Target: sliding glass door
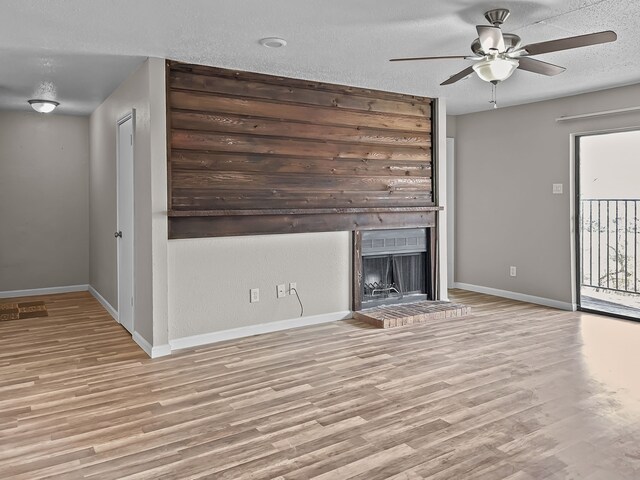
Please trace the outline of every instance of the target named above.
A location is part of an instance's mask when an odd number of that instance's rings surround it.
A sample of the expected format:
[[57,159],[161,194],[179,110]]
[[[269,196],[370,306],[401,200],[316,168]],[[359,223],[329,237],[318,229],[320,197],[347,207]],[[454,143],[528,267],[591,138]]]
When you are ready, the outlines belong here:
[[621,132],[582,136],[576,138],[577,216],[576,226],[579,309],[598,312],[640,320],[640,131]]

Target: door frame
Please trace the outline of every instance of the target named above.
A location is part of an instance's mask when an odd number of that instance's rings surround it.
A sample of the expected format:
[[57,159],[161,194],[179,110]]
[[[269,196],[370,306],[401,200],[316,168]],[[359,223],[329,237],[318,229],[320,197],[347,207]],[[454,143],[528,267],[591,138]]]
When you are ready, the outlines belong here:
[[580,219],[581,208],[580,199],[580,138],[584,137],[636,131],[640,131],[640,126],[629,126],[620,128],[591,131],[570,134],[571,156],[571,162],[573,195],[569,195],[572,203],[570,210],[573,215],[573,232],[571,245],[573,252],[571,256],[572,262],[572,286],[575,309],[583,312],[609,316],[610,317],[633,321],[640,322],[640,319],[615,313],[605,312],[582,307],[581,304],[581,280],[583,275],[581,258],[582,244],[580,237],[581,224]]
[[[136,119],[136,111],[134,107],[130,111],[119,117],[116,123],[116,229],[120,228],[120,155],[119,151],[120,141],[120,132],[119,127],[131,119],[132,135],[132,150],[134,166],[132,173],[132,177],[133,184],[135,187],[135,147],[136,137],[135,133]],[[133,245],[131,270],[132,272],[131,292],[133,300],[132,311],[131,334],[135,331],[135,314],[136,310],[135,289],[135,229],[131,232]],[[116,274],[118,306],[118,323],[122,324],[120,317],[120,270],[121,242],[117,240],[117,254],[116,258],[117,266]],[[134,226],[135,224],[135,194],[131,191],[133,207],[132,215]]]
[[583,273],[582,268],[582,243],[580,239],[581,225],[580,217],[581,213],[581,208],[580,197],[581,193],[580,188],[580,140],[583,134],[572,134],[572,145],[573,157],[572,165],[574,174],[573,177],[573,194],[571,197],[573,205],[572,209],[573,215],[573,241],[574,249],[573,262],[574,262],[572,270],[574,278],[573,287],[575,290],[574,304],[577,311],[583,311],[581,304],[581,282]]

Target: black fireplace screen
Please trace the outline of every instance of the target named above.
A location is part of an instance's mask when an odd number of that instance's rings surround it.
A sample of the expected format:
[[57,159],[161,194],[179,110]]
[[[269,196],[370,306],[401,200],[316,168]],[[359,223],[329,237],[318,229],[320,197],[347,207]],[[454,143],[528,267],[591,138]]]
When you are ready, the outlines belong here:
[[422,252],[363,257],[363,302],[384,299],[392,297],[401,298],[407,295],[426,294],[426,287],[425,277],[426,271],[426,253]]

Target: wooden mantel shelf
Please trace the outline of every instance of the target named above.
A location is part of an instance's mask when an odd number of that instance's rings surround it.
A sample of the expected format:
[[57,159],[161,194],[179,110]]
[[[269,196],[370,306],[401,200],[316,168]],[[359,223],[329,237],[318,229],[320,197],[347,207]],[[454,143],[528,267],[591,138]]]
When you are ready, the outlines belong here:
[[417,207],[364,208],[321,208],[299,209],[255,209],[249,210],[245,209],[223,210],[172,210],[168,211],[168,217],[209,217],[232,216],[282,215],[313,214],[340,214],[363,213],[393,213],[416,212],[429,212],[443,210],[442,206],[423,206]]

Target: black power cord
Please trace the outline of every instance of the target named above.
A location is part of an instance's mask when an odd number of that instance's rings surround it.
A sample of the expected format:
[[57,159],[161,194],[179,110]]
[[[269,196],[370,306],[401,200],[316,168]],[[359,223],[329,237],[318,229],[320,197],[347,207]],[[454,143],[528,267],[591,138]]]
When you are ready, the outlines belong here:
[[290,288],[290,291],[294,291],[299,302],[301,308],[300,317],[302,317],[304,312],[304,308],[301,300],[296,288]]

